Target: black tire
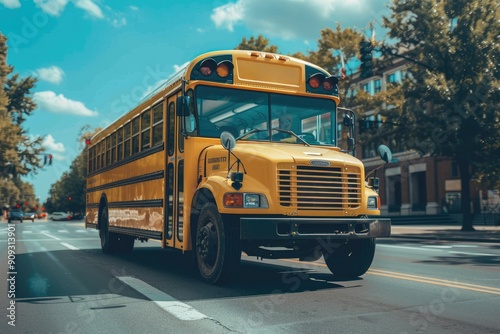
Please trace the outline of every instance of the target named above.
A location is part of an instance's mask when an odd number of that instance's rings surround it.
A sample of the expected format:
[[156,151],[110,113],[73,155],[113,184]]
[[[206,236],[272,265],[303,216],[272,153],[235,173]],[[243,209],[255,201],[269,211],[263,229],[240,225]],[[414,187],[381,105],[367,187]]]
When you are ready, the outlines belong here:
[[356,278],[366,273],[370,266],[373,260],[375,252],[375,241],[374,237],[369,239],[363,239],[349,240],[347,243],[343,244],[332,253],[324,253],[325,262],[332,273],[336,278],[345,279],[351,279]]
[[119,251],[125,253],[129,253],[133,251],[135,239],[134,237],[126,235],[119,235]]
[[203,280],[208,283],[213,284],[220,284],[228,281],[235,273],[240,263],[241,257],[241,247],[239,237],[239,226],[236,222],[232,222],[227,219],[224,222],[214,203],[206,203],[202,208],[197,224],[195,242],[195,256],[198,269]]
[[104,253],[108,254],[116,252],[120,246],[120,242],[118,236],[114,233],[109,232],[109,222],[108,209],[106,205],[101,211],[100,220],[99,234],[101,242],[101,248]]

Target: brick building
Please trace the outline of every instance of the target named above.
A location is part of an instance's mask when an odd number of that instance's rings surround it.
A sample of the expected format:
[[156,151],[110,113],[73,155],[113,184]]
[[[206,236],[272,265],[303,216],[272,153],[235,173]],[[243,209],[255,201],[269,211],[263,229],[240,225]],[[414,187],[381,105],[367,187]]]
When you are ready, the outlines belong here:
[[[423,156],[415,151],[398,151],[398,148],[389,146],[393,154],[393,161],[377,169],[377,175],[380,179],[381,209],[383,215],[417,215],[458,214],[456,219],[460,221],[461,205],[461,187],[460,172],[456,163],[449,158],[443,157]],[[387,84],[401,82],[406,74],[406,61],[400,59],[395,61],[393,65],[368,78],[354,78],[353,84],[357,90],[363,90],[373,95],[386,89]],[[380,143],[373,143],[357,149],[356,156],[363,161],[368,172],[379,166],[383,163],[378,156],[376,149]],[[471,206],[473,214],[480,213],[485,201],[488,197],[489,192],[478,188],[475,182],[471,182]],[[377,124],[376,121],[382,121],[379,115],[375,115],[374,111],[367,110],[364,115],[368,124]]]

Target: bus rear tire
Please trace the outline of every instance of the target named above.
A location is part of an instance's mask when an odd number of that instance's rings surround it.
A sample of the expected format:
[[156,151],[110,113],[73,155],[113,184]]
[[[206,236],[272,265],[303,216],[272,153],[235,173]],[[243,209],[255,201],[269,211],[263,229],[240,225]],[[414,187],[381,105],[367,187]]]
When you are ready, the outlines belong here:
[[109,222],[108,209],[106,205],[101,211],[100,222],[99,234],[101,242],[101,248],[104,254],[108,254],[113,253],[117,251],[120,245],[120,241],[118,237],[115,233],[109,232]]
[[203,280],[208,283],[213,284],[219,284],[227,282],[235,273],[241,259],[241,249],[239,237],[239,226],[228,219],[224,220],[218,211],[216,205],[212,203],[206,203],[202,208],[197,224],[196,230],[195,247],[195,257],[198,269]]
[[332,253],[327,254],[326,250],[324,253],[325,262],[332,273],[336,278],[343,279],[353,279],[365,274],[371,265],[375,252],[375,241],[374,237],[369,239],[359,239],[349,240],[347,243],[343,244]]
[[133,251],[135,239],[134,237],[126,235],[120,235],[119,240],[119,248],[120,252],[127,253],[129,253]]

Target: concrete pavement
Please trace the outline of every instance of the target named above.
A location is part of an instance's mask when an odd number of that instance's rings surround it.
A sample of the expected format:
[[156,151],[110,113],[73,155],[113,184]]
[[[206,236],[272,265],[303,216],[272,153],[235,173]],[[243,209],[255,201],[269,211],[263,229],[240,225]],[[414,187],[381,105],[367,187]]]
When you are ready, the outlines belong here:
[[391,228],[391,237],[396,238],[403,238],[435,240],[467,241],[480,242],[500,243],[500,225],[480,225],[474,226],[475,231],[461,231],[461,225],[456,224],[452,225],[395,225],[393,224]]

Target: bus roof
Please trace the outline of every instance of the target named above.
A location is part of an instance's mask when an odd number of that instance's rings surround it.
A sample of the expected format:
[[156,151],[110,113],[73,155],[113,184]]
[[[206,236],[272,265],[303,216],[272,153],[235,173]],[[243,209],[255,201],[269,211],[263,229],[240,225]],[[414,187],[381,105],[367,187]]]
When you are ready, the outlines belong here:
[[[238,58],[259,57],[278,60],[298,65],[305,65],[318,71],[323,73],[328,76],[330,75],[326,70],[314,64],[304,60],[290,56],[267,52],[251,50],[221,50],[217,51],[213,51],[201,54],[194,58],[192,61],[185,64],[176,72],[160,83],[158,85],[139,101],[139,103],[129,110],[121,115],[116,119],[93,136],[91,140],[93,146],[94,142],[94,139],[104,136],[118,128],[122,125],[116,123],[124,117],[132,119],[137,115],[131,115],[131,112],[135,110],[138,116],[147,106],[145,104],[150,101],[156,96],[170,87],[173,88],[176,86],[181,84],[181,78],[185,77],[189,81],[189,77],[193,70],[195,65],[204,59],[226,55],[230,55]],[[287,87],[287,82],[282,84]]]

